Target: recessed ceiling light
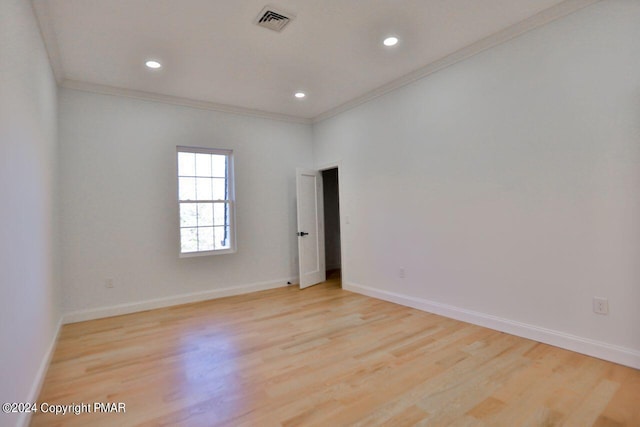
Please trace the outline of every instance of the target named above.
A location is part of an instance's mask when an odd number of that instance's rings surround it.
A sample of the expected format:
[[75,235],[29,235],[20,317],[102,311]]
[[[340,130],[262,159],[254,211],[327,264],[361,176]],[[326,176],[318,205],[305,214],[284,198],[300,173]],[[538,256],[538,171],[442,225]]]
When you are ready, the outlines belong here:
[[146,66],[151,69],[158,69],[162,67],[162,64],[159,62],[155,60],[147,60],[145,63]]
[[383,44],[388,47],[394,46],[398,43],[399,39],[398,38],[394,36],[391,36],[384,39]]
[[301,99],[306,97],[306,94],[303,92],[296,92],[294,95],[296,98]]

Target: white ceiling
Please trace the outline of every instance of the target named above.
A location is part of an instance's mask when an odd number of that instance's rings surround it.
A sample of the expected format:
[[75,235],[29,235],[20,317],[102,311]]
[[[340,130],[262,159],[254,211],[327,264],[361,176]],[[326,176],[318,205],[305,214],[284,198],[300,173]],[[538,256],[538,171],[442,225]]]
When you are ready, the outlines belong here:
[[[481,51],[489,39],[494,44],[590,2],[578,0],[201,0],[33,0],[58,81],[71,86],[79,82],[162,95],[284,115],[294,118],[311,119],[324,116],[347,104],[363,99],[411,73],[416,74],[463,52],[471,53],[470,45]],[[294,13],[297,17],[280,33],[256,26],[253,21],[266,4]],[[400,43],[394,48],[383,48],[381,41],[388,33],[400,37]],[[158,58],[164,66],[160,71],[150,72],[144,65],[146,58]],[[293,92],[304,90],[309,95],[303,100],[294,99]]]

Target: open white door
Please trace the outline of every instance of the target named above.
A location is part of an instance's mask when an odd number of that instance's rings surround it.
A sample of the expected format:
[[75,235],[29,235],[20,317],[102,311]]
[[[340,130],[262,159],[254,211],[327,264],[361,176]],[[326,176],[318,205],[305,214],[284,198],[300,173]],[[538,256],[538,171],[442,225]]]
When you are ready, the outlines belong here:
[[304,288],[326,281],[324,241],[324,222],[322,172],[313,170],[297,169],[296,177],[297,189],[297,211],[299,267],[300,288]]

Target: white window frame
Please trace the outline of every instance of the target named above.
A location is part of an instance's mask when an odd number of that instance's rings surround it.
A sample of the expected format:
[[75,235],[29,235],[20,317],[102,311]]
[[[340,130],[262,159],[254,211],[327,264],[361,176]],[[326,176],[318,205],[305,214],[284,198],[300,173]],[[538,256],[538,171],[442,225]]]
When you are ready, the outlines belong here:
[[[229,149],[220,149],[199,147],[181,146],[177,146],[175,155],[176,167],[176,193],[178,220],[178,252],[180,258],[185,258],[214,255],[237,253],[236,239],[235,212],[235,190],[234,159],[233,150]],[[199,153],[217,155],[224,155],[228,157],[227,184],[227,199],[225,201],[229,207],[229,248],[188,252],[182,252],[182,245],[180,217],[180,207],[182,203],[217,202],[213,200],[194,200],[184,201],[180,200],[179,159],[179,152],[188,153]]]

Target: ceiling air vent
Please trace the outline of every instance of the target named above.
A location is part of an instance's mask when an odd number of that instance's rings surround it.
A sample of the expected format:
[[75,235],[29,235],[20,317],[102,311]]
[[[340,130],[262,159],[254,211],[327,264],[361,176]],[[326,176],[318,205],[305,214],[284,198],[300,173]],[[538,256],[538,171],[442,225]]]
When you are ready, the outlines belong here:
[[270,6],[266,6],[261,12],[256,19],[255,23],[260,26],[279,32],[292,20],[295,16],[289,13],[287,13]]

